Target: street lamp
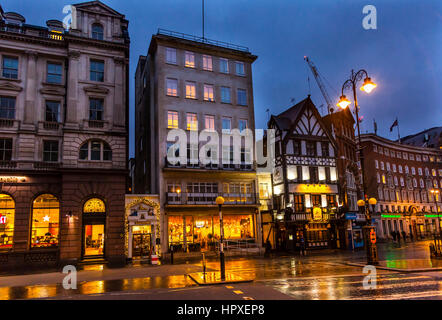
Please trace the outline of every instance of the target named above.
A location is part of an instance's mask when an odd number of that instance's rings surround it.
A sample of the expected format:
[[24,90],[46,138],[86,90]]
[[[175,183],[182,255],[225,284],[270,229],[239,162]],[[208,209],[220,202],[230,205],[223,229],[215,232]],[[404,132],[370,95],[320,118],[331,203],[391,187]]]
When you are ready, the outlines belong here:
[[[359,109],[356,92],[357,83],[364,78],[364,82],[360,89],[368,94],[377,86],[368,75],[367,70],[362,69],[357,72],[351,71],[351,77],[345,81],[342,87],[340,100],[336,105],[345,110],[351,103],[344,94],[344,90],[348,89],[352,89],[354,102],[358,136],[358,148],[361,167],[362,175],[362,185],[363,199],[367,199],[365,187],[364,159],[362,150],[359,120],[359,114],[358,116]],[[357,206],[364,207],[366,218],[366,226],[364,227],[365,233],[365,240],[367,247],[367,260],[369,264],[377,264],[377,251],[376,244],[370,241],[370,235],[374,229],[370,216],[369,209],[364,200],[359,200]],[[368,202],[372,199],[376,200],[372,197]]]
[[216,199],[216,203],[218,206],[219,210],[220,230],[220,267],[221,281],[225,281],[225,263],[223,247],[224,234],[223,229],[222,204],[223,205],[225,200],[222,196],[218,196]]
[[440,220],[437,203],[436,195],[439,195],[439,190],[433,189],[432,189],[429,191],[433,194],[433,198],[436,208],[436,213],[438,221],[438,225],[439,235],[441,238],[442,240],[442,234],[441,229]]

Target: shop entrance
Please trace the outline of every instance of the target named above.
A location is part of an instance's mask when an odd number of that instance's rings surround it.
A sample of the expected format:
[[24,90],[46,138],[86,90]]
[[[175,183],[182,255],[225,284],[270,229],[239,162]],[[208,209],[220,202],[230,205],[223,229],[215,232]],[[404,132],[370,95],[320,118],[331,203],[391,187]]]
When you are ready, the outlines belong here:
[[84,225],[84,257],[90,257],[103,256],[104,252],[104,224],[95,224],[93,225]]
[[133,226],[132,235],[132,257],[137,257],[148,256],[151,254],[152,244],[151,225],[146,225],[144,226]]

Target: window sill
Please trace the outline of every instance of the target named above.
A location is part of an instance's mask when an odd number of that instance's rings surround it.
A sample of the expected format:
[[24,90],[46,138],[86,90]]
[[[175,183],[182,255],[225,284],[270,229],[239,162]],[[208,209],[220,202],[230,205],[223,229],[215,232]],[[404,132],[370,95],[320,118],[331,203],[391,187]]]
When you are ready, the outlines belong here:
[[205,100],[205,99],[202,101],[207,102],[214,103],[217,101],[213,100]]
[[112,160],[91,160],[79,159],[77,160],[81,163],[112,163]]
[[232,105],[232,103],[230,102],[225,102],[221,101],[221,104]]
[[64,87],[63,83],[55,83],[55,82],[53,83],[45,81],[42,82],[43,85],[52,86]]
[[9,78],[1,76],[0,75],[0,80],[4,80],[11,81],[19,83],[20,83],[23,81],[20,79]]
[[171,95],[166,93],[167,98],[168,97],[179,98],[179,95]]
[[185,99],[194,100],[199,100],[195,97],[185,97]]

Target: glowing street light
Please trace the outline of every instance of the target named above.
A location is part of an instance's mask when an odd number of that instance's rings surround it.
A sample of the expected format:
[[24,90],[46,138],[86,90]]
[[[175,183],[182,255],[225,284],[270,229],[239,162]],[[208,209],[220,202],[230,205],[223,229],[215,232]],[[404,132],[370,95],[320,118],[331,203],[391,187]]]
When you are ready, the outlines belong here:
[[338,106],[342,109],[346,109],[351,103],[346,97],[347,96],[343,95],[340,98],[339,103],[338,101],[337,106]]
[[378,86],[377,85],[376,83],[372,82],[370,77],[366,77],[362,86],[360,89],[362,91],[367,92],[365,93],[369,93]]

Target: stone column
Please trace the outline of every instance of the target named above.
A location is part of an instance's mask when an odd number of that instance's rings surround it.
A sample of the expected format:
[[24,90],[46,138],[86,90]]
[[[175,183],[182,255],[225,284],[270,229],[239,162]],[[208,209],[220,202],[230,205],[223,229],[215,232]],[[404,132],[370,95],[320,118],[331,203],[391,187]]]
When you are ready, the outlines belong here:
[[125,99],[126,94],[125,83],[126,81],[125,72],[124,72],[127,67],[128,63],[127,59],[116,57],[114,59],[115,73],[114,85],[115,83],[114,92],[114,102],[113,109],[110,114],[113,125],[119,127],[124,127],[126,119],[125,120],[126,114],[125,106],[126,108]]
[[77,128],[80,121],[79,121],[77,112],[77,108],[82,104],[78,102],[79,95],[78,97],[79,64],[80,52],[76,51],[69,51],[69,68],[67,77],[68,81],[67,88],[67,99],[66,122],[66,127],[72,127]]
[[28,60],[26,79],[25,97],[24,112],[24,118],[23,125],[28,126],[34,125],[35,120],[35,98],[37,95],[36,87],[37,83],[37,75],[36,64],[38,53],[34,51],[27,51],[26,53],[28,57],[27,62]]

